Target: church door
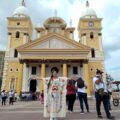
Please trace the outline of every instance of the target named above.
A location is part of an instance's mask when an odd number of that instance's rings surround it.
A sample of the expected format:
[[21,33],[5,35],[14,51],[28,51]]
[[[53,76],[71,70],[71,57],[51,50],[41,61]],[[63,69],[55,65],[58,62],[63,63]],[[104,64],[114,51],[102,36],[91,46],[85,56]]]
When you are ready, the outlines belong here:
[[37,80],[31,80],[30,83],[30,92],[36,92],[37,82]]

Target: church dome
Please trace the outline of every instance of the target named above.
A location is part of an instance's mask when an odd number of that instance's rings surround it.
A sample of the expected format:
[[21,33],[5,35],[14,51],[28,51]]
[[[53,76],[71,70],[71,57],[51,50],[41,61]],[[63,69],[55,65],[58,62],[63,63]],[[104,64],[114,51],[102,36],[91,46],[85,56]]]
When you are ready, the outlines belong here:
[[45,28],[55,27],[64,28],[66,27],[66,23],[62,18],[58,17],[51,17],[47,19],[44,23]]
[[26,7],[24,0],[22,1],[22,5],[15,9],[15,11],[13,13],[13,17],[29,17],[28,9]]
[[81,16],[83,18],[97,18],[97,15],[94,9],[89,6],[89,2],[87,0],[86,4],[86,8],[83,12]]

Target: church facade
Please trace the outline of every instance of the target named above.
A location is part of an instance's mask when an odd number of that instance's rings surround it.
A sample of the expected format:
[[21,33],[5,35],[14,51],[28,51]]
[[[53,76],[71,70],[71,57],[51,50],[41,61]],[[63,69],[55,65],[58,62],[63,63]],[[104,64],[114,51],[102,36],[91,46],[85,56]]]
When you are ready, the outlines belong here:
[[43,80],[39,80],[42,78],[49,77],[51,73],[50,71],[52,67],[58,67],[59,71],[59,76],[67,77],[71,77],[73,75],[81,76],[86,82],[88,87],[87,92],[90,97],[93,91],[93,86],[92,79],[95,74],[97,68],[104,71],[104,53],[102,45],[102,34],[101,32],[102,28],[101,23],[102,19],[97,17],[96,12],[90,7],[88,2],[86,2],[86,9],[81,17],[80,17],[78,25],[78,34],[81,41],[78,42],[74,40],[74,32],[75,28],[71,26],[68,28],[66,22],[62,18],[58,17],[50,17],[43,23],[43,27],[37,27],[35,28],[37,36],[35,40],[32,40],[33,28],[32,21],[27,12],[27,8],[25,2],[23,0],[21,6],[17,8],[14,12],[12,16],[7,18],[8,22],[8,40],[7,47],[5,55],[4,66],[2,85],[2,89],[8,90],[15,90],[19,95],[21,91],[22,92],[39,92],[44,89],[43,84]]

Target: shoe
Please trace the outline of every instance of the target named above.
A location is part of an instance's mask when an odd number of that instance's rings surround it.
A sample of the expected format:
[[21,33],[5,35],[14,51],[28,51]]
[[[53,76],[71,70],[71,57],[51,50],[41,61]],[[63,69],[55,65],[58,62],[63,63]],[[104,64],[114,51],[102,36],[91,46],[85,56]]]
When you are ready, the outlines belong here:
[[81,111],[80,114],[84,114],[84,111]]
[[87,113],[90,113],[90,111],[87,111]]
[[113,120],[115,120],[115,117],[114,116],[110,116],[109,118],[108,116],[108,119]]
[[98,115],[99,120],[100,119],[103,119],[102,115]]
[[68,110],[68,113],[70,113],[70,110]]
[[71,110],[70,113],[73,113]]

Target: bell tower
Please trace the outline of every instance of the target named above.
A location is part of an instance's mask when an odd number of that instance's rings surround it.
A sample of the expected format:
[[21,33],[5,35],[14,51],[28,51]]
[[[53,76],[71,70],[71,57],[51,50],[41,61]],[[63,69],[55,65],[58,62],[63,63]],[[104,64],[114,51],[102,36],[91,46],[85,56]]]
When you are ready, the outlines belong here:
[[102,18],[98,18],[95,11],[91,8],[88,1],[86,3],[86,8],[83,13],[79,21],[78,28],[79,35],[80,41],[81,43],[90,47],[95,50],[103,51],[102,42],[102,36],[101,38],[102,34],[101,32],[102,28],[101,23],[102,22]]
[[7,48],[5,54],[4,67],[3,74],[2,85],[2,89],[4,89],[8,91],[13,90],[17,91],[17,92],[19,95],[22,87],[23,74],[22,76],[23,70],[23,65],[19,63],[19,55],[16,49],[18,47],[31,41],[32,35],[32,22],[29,15],[28,11],[26,7],[26,4],[24,0],[22,0],[21,5],[14,11],[12,16],[7,18],[8,22],[8,39]]
[[[88,54],[89,63],[88,61],[89,69],[89,73],[91,82],[92,80],[92,79],[96,72],[96,69],[101,69],[99,70],[105,71],[104,68],[105,70],[104,61],[104,54],[102,42],[102,26],[101,21],[102,23],[102,18],[98,18],[96,13],[90,6],[89,2],[87,0],[86,2],[86,7],[81,16],[79,20],[78,26],[78,30],[80,41],[79,41],[80,43],[85,45],[91,48],[91,51],[89,55]],[[92,87],[92,82],[91,85]]]
[[30,42],[32,37],[32,23],[29,15],[28,10],[26,7],[25,1],[24,0],[21,2],[21,6],[20,6],[14,11],[12,16],[7,18],[8,20],[8,40],[7,51],[9,51],[9,53],[10,57],[14,57],[15,48],[26,43]]

